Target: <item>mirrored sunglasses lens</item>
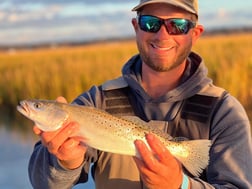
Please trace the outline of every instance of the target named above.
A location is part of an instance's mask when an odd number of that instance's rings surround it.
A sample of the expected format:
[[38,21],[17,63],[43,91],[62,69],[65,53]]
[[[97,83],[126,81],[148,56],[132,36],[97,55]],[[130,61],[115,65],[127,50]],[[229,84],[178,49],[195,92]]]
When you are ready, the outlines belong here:
[[139,17],[139,23],[140,27],[143,31],[156,33],[160,28],[162,23],[159,18],[151,16],[143,15]]
[[191,29],[190,25],[191,25],[189,21],[184,19],[172,19],[170,20],[166,20],[165,22],[167,29],[171,35],[176,35],[187,34],[190,29]]

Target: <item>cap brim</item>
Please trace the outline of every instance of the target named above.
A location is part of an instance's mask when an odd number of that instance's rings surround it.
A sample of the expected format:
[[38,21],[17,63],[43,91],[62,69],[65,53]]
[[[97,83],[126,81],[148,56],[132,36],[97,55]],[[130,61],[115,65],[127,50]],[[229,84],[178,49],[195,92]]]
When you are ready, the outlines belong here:
[[197,15],[197,12],[191,8],[177,1],[171,0],[169,2],[162,0],[157,0],[153,1],[148,1],[144,3],[142,3],[133,8],[132,11],[138,11],[143,7],[150,4],[163,3],[178,7],[187,11],[196,15]]

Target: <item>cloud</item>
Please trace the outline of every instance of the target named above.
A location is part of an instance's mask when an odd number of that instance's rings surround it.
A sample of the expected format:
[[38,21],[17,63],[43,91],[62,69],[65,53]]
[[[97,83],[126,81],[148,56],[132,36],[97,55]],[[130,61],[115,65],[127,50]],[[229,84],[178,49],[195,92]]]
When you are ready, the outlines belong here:
[[64,1],[56,0],[52,1],[40,0],[36,0],[36,2],[29,0],[10,0],[5,3],[0,3],[0,27],[3,26],[8,25],[28,22],[36,20],[45,20],[45,21],[56,18],[61,17],[77,16],[94,15],[99,15],[103,14],[105,16],[112,13],[112,14],[116,12],[120,15],[120,12],[126,12],[126,7],[128,6],[129,8],[127,11],[128,13],[130,11],[131,5],[129,1],[125,3],[119,3],[121,1],[116,1],[117,3],[113,4],[113,0],[107,1],[96,1],[90,0],[92,1],[75,0],[70,2],[68,1]]
[[[101,4],[97,5],[91,4],[77,4],[71,3],[71,5],[66,3],[60,4],[50,3],[41,5],[39,1],[30,5],[28,0],[20,0],[25,4],[20,4],[14,8],[10,4],[0,5],[0,27],[1,29],[0,44],[5,44],[34,43],[67,40],[87,40],[110,37],[121,37],[127,35],[132,34],[130,19],[132,17],[130,9],[131,5],[127,3],[125,4],[117,4],[113,5],[109,4]],[[10,0],[13,4],[15,0]]]
[[[97,5],[98,4],[108,4],[106,3],[113,4],[120,4],[125,3],[125,0],[67,0],[69,1],[61,0],[35,0],[37,1],[31,0],[2,0],[2,2],[0,2],[0,7],[2,3],[3,4],[6,4],[7,1],[9,3],[7,4],[16,5],[14,6],[36,4],[46,5],[59,4],[64,5],[81,4]],[[136,1],[134,0],[127,0],[128,3],[136,4]]]
[[224,8],[220,8],[215,12],[209,12],[201,15],[200,18],[200,22],[208,29],[220,28],[245,27],[252,27],[252,20],[248,18],[250,18],[252,17],[252,13],[250,8],[246,8],[234,10],[231,11]]
[[2,26],[16,24],[28,21],[30,21],[42,19],[47,20],[51,19],[60,13],[63,8],[62,6],[58,5],[51,5],[46,7],[40,6],[25,6],[21,5],[23,6],[10,7],[0,8],[0,27]]

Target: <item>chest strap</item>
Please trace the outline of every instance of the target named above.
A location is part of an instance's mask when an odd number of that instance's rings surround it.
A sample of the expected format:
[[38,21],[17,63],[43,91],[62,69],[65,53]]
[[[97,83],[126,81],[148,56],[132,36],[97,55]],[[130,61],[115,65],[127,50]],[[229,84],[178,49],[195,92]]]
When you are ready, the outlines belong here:
[[[226,92],[221,88],[216,87],[211,85],[208,90],[204,88],[204,91],[189,98],[184,100],[182,107],[179,111],[181,111],[176,115],[180,115],[178,119],[183,118],[181,119],[186,119],[203,123],[203,124],[207,124],[211,118],[212,115],[215,110],[219,100],[223,97]],[[103,90],[104,102],[104,110],[114,115],[135,115],[135,113],[129,98],[130,94],[130,89],[127,85],[126,87],[113,89],[109,90]]]
[[129,87],[127,87],[123,88],[115,89],[103,91],[104,97],[105,97],[104,99],[105,111],[106,111],[111,114],[116,115],[134,115],[134,112],[131,104],[129,100]]

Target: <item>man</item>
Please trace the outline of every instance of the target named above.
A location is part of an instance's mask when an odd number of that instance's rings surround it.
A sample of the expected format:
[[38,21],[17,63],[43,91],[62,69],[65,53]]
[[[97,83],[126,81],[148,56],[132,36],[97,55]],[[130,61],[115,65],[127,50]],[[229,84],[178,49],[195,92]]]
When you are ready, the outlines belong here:
[[[29,174],[31,182],[34,188],[52,188],[59,189],[70,188],[75,185],[86,181],[90,164],[93,163],[92,172],[97,189],[105,188],[136,189],[165,189],[232,188],[240,188],[247,189],[252,188],[252,166],[250,162],[252,158],[252,146],[250,134],[250,126],[248,118],[244,110],[238,101],[224,90],[214,86],[207,76],[207,70],[200,56],[190,50],[203,31],[203,26],[197,23],[198,15],[198,2],[194,0],[141,0],[139,5],[132,10],[137,11],[137,17],[131,20],[136,34],[136,40],[139,51],[139,55],[134,56],[124,65],[122,78],[109,81],[98,87],[94,86],[87,92],[79,96],[74,102],[81,105],[95,106],[114,114],[133,114],[168,133],[174,137],[184,137],[190,139],[210,139],[212,142],[209,165],[199,177],[192,176],[152,134],[145,135],[151,150],[140,140],[135,141],[135,145],[142,159],[98,151],[82,144],[82,139],[75,137],[79,129],[79,124],[70,120],[58,132],[42,132],[35,125],[34,132],[41,137],[41,142],[36,145],[29,164]],[[129,103],[119,100],[120,107],[116,105],[115,100],[108,95],[116,96],[119,91],[119,99],[128,99]],[[65,102],[64,98],[60,97],[58,101]]]

